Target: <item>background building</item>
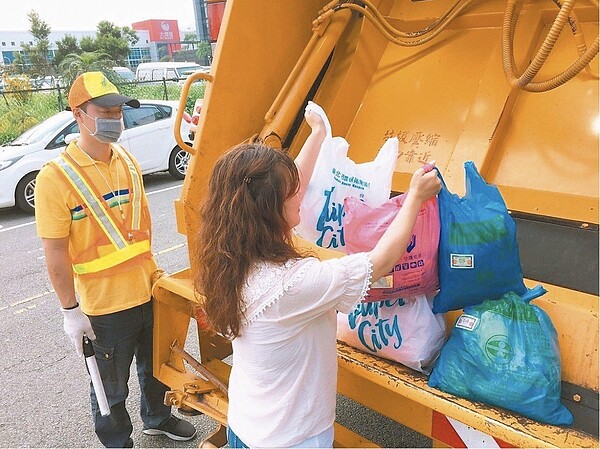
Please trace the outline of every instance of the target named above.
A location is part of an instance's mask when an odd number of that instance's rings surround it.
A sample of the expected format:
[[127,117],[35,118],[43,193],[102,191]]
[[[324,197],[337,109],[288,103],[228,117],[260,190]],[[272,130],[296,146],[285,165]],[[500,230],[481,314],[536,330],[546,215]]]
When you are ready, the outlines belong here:
[[[194,49],[194,45],[183,41],[177,20],[159,19],[149,19],[131,24],[138,37],[138,42],[131,47],[126,63],[133,70],[142,62],[157,61],[166,56],[176,59],[173,54],[181,50]],[[220,27],[225,7],[226,0],[193,0],[197,40],[211,43],[213,51]],[[19,53],[23,54],[23,45],[34,45],[34,39],[29,31],[0,31],[0,66],[12,64]],[[96,31],[52,31],[49,36],[49,44],[48,60],[53,61],[57,48],[56,42],[61,40],[67,35],[74,36],[78,42],[84,37],[96,37]],[[27,64],[27,56],[25,60]]]
[[[2,57],[2,65],[12,64],[19,53],[23,53],[23,44],[35,45],[33,37],[29,31],[0,31],[0,54]],[[130,48],[130,52],[126,62],[130,67],[135,68],[139,63],[147,61],[158,60],[158,45],[161,43],[153,41],[148,30],[135,30],[138,37],[138,42]],[[79,41],[84,37],[96,37],[96,31],[52,31],[48,37],[50,45],[49,46],[48,59],[52,61],[57,50],[56,42],[61,40],[67,35],[73,36]]]
[[173,53],[181,49],[180,43],[181,39],[177,20],[169,20],[151,19],[131,24],[132,28],[139,33],[147,33],[148,39],[148,43],[151,48],[151,54],[156,57],[151,58],[152,61],[157,60],[165,53],[172,57]]

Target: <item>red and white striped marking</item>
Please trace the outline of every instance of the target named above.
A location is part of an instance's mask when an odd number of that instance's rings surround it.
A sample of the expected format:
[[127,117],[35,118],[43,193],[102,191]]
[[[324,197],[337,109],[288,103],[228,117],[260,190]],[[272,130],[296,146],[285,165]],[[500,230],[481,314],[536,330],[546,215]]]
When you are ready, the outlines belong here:
[[442,442],[454,448],[514,448],[515,446],[509,444],[497,438],[493,437],[453,419],[446,416],[436,411],[432,411],[432,438]]

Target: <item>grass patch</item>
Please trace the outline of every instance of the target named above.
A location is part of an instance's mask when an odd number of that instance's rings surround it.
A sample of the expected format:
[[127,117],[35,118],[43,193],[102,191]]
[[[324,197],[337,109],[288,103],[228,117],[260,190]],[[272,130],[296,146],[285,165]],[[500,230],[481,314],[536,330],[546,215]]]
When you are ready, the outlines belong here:
[[[5,92],[0,94],[0,145],[7,144],[32,127],[58,112],[67,104],[66,93],[63,89],[49,89],[42,91],[29,91]],[[118,86],[121,93],[135,98],[149,100],[166,100],[179,101],[183,86],[175,82],[160,83],[140,83],[122,84]],[[193,84],[190,88],[185,110],[192,115],[195,100],[204,97],[205,83],[199,82]]]

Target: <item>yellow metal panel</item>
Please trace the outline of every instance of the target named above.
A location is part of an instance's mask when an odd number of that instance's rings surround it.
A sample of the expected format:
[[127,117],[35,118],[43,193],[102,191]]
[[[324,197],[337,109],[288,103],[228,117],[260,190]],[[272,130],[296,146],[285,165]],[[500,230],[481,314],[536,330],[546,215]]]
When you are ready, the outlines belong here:
[[211,69],[214,80],[207,87],[200,117],[201,126],[193,144],[198,154],[192,157],[182,191],[182,199],[185,205],[184,223],[178,223],[178,229],[184,229],[188,237],[189,249],[193,268],[195,239],[199,224],[199,208],[214,162],[226,149],[247,139],[260,131],[264,124],[264,116],[309,39],[311,35],[311,24],[322,4],[322,0],[305,0],[298,2],[283,2],[260,0],[228,0]]
[[[532,301],[547,312],[557,330],[561,356],[562,379],[573,384],[599,392],[599,357],[598,353],[599,329],[598,311],[599,305],[597,296],[587,294],[543,283],[548,291],[545,295]],[[530,288],[537,283],[534,281],[525,282]]]
[[[498,147],[488,181],[510,189],[511,193],[507,200],[509,208],[538,214],[598,223],[598,168],[600,120],[598,105],[598,82],[591,79],[587,73],[582,72],[569,82],[555,90],[541,94],[520,92],[509,117],[506,130],[498,140]],[[569,27],[565,27],[547,63],[539,74],[539,79],[547,79],[565,68],[565,62],[574,60],[576,52]],[[582,27],[588,43],[598,34],[598,23],[595,17],[596,23],[583,22]],[[545,36],[550,26],[544,21],[540,39]],[[590,14],[579,13],[580,22]]]
[[[405,425],[418,432],[428,436],[431,431],[431,408],[427,406],[408,399],[394,390],[373,381],[371,374],[365,375],[358,375],[346,367],[345,363],[341,363],[338,372],[338,392],[375,411],[394,420],[399,423]],[[342,351],[346,351],[346,346],[340,346]]]
[[[463,161],[474,160],[488,181],[499,185],[511,209],[592,223],[598,223],[598,82],[583,73],[565,85],[548,93],[532,94],[510,89],[502,71],[500,48],[504,0],[473,2],[467,12],[429,44],[413,48],[391,45],[361,15],[353,14],[346,29],[340,33],[331,63],[314,98],[328,113],[335,134],[345,136],[351,144],[350,155],[358,162],[371,160],[387,136],[396,135],[401,139],[400,155],[393,180],[394,190],[405,191],[412,171],[430,158],[436,158],[452,191],[461,194],[464,189]],[[264,118],[312,35],[312,23],[325,0],[281,1],[229,0],[212,68],[213,81],[208,86],[190,168],[177,207],[178,229],[188,235],[190,258],[194,262],[195,236],[199,227],[198,212],[214,161],[224,150],[264,130]],[[436,410],[484,432],[521,447],[598,447],[598,439],[571,429],[548,426],[478,403],[474,403],[427,387],[426,378],[400,366],[339,345],[339,391],[428,436],[431,432],[431,410]],[[598,297],[546,285],[550,293],[535,301],[550,314],[558,331],[563,363],[563,379],[598,392]],[[217,394],[199,395],[184,392],[193,377],[170,351],[171,341],[183,338],[189,323],[193,303],[192,270],[158,282],[156,370],[167,384],[182,391],[180,399],[214,411],[222,422],[226,412],[226,400]],[[556,5],[535,0],[525,3],[515,38],[515,61],[520,68],[528,64],[557,12]],[[407,0],[382,0],[374,3],[393,25],[410,30],[422,29],[449,7],[448,2],[418,2]],[[544,79],[559,72],[577,57],[568,26],[560,37],[549,60],[536,79]],[[283,124],[272,124],[287,132],[291,118],[301,114],[300,98],[310,87],[309,75],[291,87]],[[576,9],[589,45],[598,32],[597,9],[587,0],[579,0]],[[224,346],[202,334],[200,346],[212,358],[226,353]],[[293,155],[309,133],[305,124],[292,143]],[[227,367],[202,359],[221,379],[227,376]],[[338,257],[342,254],[317,251],[319,257]],[[318,67],[316,59],[308,62],[312,75]],[[351,433],[342,438],[357,441]]]
[[[453,418],[467,425],[518,447],[598,447],[598,440],[588,434],[570,428],[542,424],[505,410],[492,407],[482,403],[469,401],[427,386],[427,378],[421,374],[397,364],[355,350],[346,345],[338,343],[338,358],[340,370],[344,370],[371,383],[378,385],[404,398]],[[428,431],[419,425],[420,432],[431,437],[431,427]]]
[[[447,165],[449,158],[459,139],[473,105],[473,100],[479,90],[480,80],[495,52],[498,43],[492,38],[499,31],[491,29],[479,29],[466,33],[450,29],[440,35],[441,43],[437,42],[421,47],[407,49],[389,44],[367,91],[347,137],[350,144],[349,155],[359,163],[372,159],[387,137],[397,136],[399,140],[399,156],[395,171],[410,173],[434,157],[442,169]],[[449,62],[461,67],[472,67],[472,70],[448,71]],[[433,51],[440,45],[444,45],[444,53]],[[394,186],[394,190],[406,190],[406,186]],[[469,52],[464,51],[465,47],[470,48]],[[476,107],[486,107],[484,103]]]

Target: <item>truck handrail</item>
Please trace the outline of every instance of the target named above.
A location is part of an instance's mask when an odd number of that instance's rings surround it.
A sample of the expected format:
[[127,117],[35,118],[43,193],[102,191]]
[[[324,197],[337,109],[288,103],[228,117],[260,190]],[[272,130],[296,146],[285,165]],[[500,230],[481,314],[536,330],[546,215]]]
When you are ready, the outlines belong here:
[[[209,74],[201,72],[193,72],[186,80],[182,88],[180,99],[180,101],[175,120],[174,130],[178,130],[181,129],[181,125],[190,88],[193,83],[199,80],[204,80],[208,82],[213,82],[213,77]],[[183,140],[180,132],[174,131],[175,140],[181,149],[193,155],[196,153],[195,149],[185,142]]]

